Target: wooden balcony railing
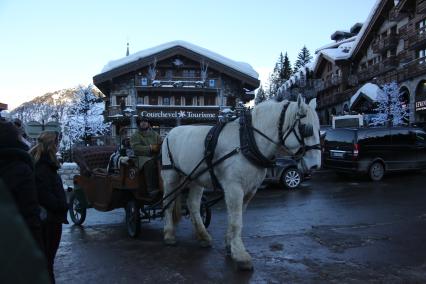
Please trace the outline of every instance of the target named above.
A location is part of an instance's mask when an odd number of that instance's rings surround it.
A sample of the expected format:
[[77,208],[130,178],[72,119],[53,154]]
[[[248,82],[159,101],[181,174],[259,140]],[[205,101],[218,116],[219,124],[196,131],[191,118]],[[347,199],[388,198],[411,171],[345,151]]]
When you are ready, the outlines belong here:
[[387,58],[380,62],[380,64],[379,68],[381,72],[386,72],[392,69],[397,67],[399,62],[396,56],[392,56],[392,57]]
[[122,115],[122,111],[120,107],[121,106],[109,106],[106,110],[106,114],[107,116],[111,116]]
[[218,78],[208,78],[204,80],[200,77],[157,77],[153,80],[140,76],[136,76],[135,81],[135,87],[162,87],[166,86],[169,87],[171,86],[177,88],[189,87],[204,88],[217,88],[219,82]]
[[410,23],[400,28],[400,32],[401,36],[407,43],[406,47],[409,49],[414,49],[419,47],[426,46],[426,27],[422,27],[421,29],[416,28],[415,24],[414,23]]
[[372,44],[372,48],[374,53],[382,53],[387,50],[393,49],[397,46],[399,41],[399,37],[397,34],[393,33],[381,39],[376,39],[374,43]]
[[426,13],[426,1],[424,0],[418,0],[417,3],[417,13],[419,14]]
[[376,64],[369,66],[368,68],[358,72],[358,77],[359,81],[366,81],[370,80],[380,73],[380,64],[376,63]]
[[426,74],[426,57],[422,57],[424,58],[420,58],[413,60],[406,65],[404,69],[406,69],[406,75],[407,79],[421,75]]

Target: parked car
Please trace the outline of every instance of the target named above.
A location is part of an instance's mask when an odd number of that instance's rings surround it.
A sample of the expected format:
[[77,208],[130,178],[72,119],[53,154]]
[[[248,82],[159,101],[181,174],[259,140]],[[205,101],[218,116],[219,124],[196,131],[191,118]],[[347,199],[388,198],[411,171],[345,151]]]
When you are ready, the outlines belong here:
[[426,169],[426,132],[420,128],[404,127],[394,127],[390,128],[347,128],[331,129],[327,132],[324,141],[323,154],[324,168],[332,169],[339,173],[361,173],[368,174],[371,180],[378,181],[382,179],[385,173],[394,171],[415,170],[419,170]]
[[298,188],[301,183],[305,180],[310,178],[310,174],[301,172],[298,168],[295,160],[290,157],[276,157],[276,163],[275,167],[268,169],[266,177],[263,184],[275,183],[279,183],[283,187],[289,189],[294,189]]

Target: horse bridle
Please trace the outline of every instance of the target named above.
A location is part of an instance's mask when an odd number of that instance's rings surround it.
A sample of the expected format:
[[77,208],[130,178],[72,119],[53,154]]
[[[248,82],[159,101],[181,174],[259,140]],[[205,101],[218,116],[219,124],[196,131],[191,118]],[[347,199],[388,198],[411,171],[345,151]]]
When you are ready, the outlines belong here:
[[[284,136],[283,130],[283,126],[286,112],[290,103],[286,103],[283,107],[280,116],[278,125],[278,129],[279,143],[275,142],[269,137],[257,129],[253,127],[254,132],[255,131],[268,140],[282,148],[286,151],[292,153],[285,144],[286,139],[288,138],[291,133],[293,133],[300,144],[300,148],[298,150],[294,155],[294,159],[297,161],[301,160],[307,151],[314,150],[321,150],[320,144],[308,145],[305,144],[304,139],[310,137],[314,135],[313,131],[313,127],[310,125],[304,124],[300,121],[307,115],[298,115],[291,128],[286,131]],[[297,133],[296,128],[296,124],[299,131],[299,134]]]

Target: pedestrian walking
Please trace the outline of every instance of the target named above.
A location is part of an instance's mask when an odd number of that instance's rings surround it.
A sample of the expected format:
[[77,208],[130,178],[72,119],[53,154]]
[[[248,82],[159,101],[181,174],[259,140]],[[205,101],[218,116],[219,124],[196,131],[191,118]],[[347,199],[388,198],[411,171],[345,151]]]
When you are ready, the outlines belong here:
[[35,177],[39,200],[42,209],[45,213],[45,217],[42,223],[42,227],[46,257],[48,262],[48,270],[53,284],[54,282],[54,260],[59,246],[62,233],[62,224],[67,224],[67,206],[65,194],[61,178],[57,172],[60,165],[56,155],[59,137],[58,133],[53,131],[47,131],[40,134],[36,145],[30,150],[30,154],[34,157],[35,165]]

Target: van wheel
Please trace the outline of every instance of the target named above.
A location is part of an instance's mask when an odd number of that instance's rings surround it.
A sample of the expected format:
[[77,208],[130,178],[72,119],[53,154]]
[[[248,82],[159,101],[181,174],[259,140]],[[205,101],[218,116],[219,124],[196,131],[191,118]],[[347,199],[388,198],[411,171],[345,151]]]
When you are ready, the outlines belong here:
[[285,170],[281,178],[281,184],[287,188],[290,189],[296,189],[300,184],[302,180],[301,174],[299,170],[295,168],[290,168],[286,170]]
[[369,171],[369,176],[372,181],[379,181],[383,178],[385,170],[383,164],[380,162],[375,162],[370,166]]

